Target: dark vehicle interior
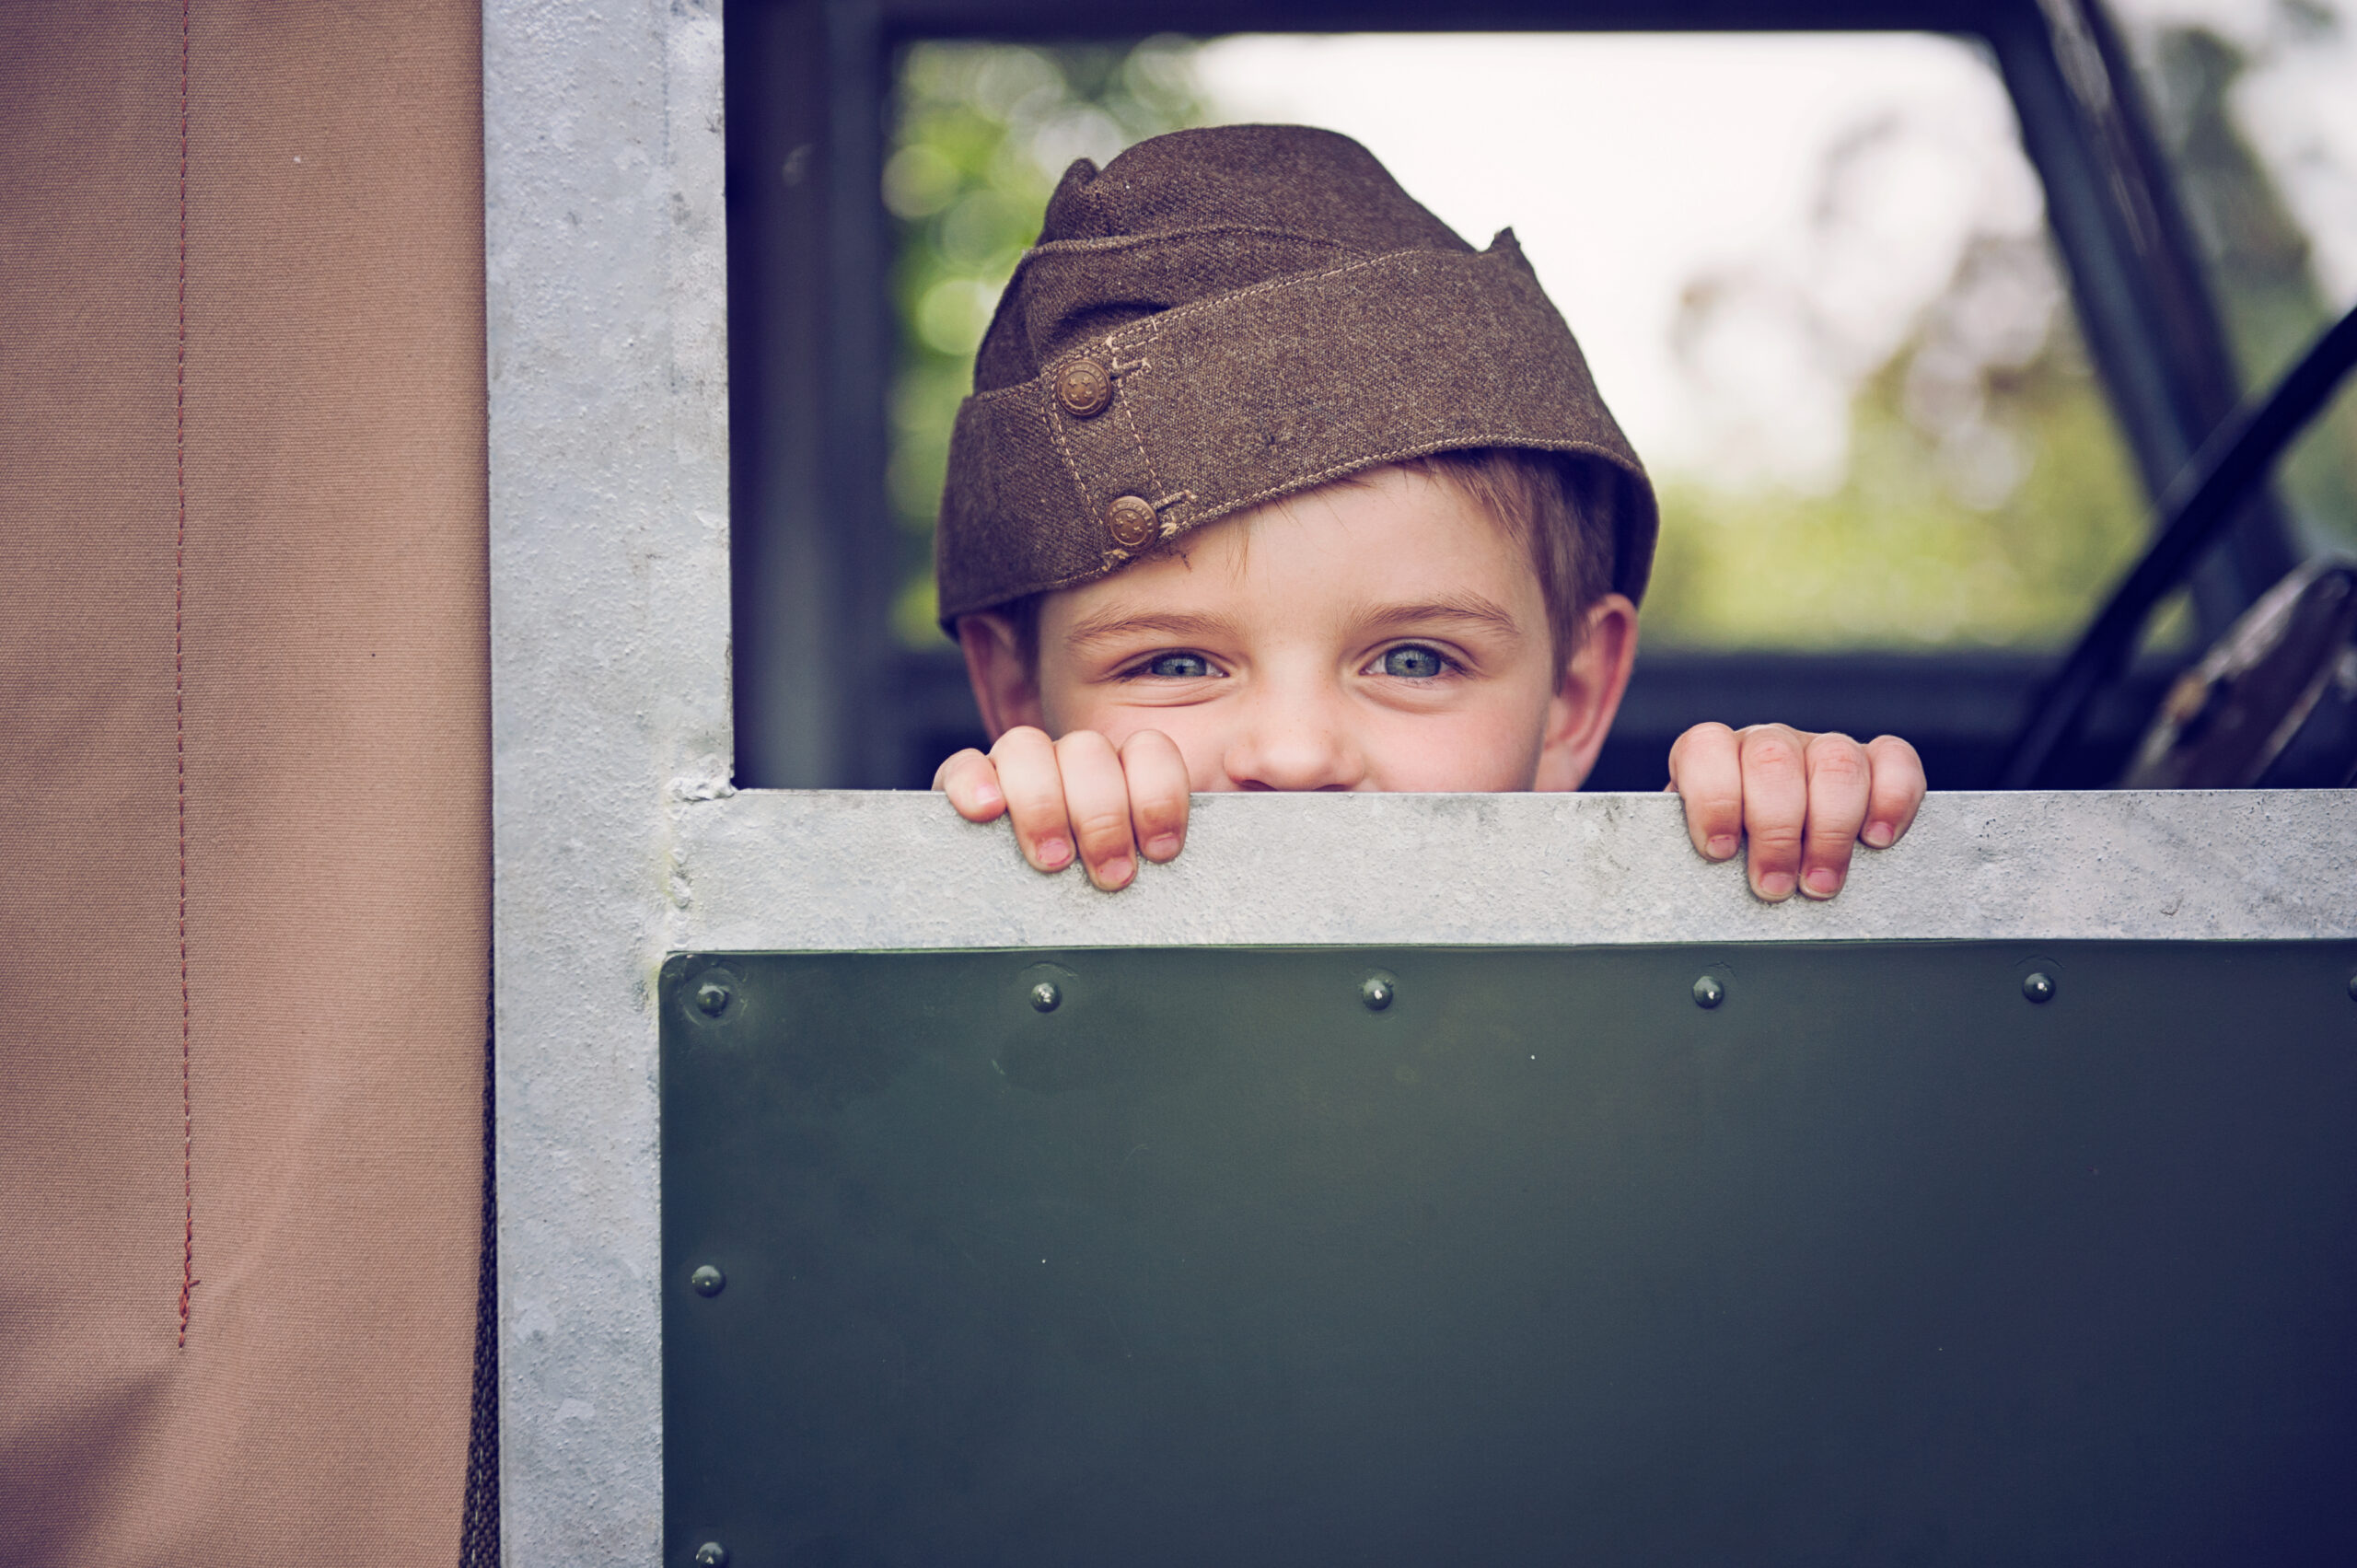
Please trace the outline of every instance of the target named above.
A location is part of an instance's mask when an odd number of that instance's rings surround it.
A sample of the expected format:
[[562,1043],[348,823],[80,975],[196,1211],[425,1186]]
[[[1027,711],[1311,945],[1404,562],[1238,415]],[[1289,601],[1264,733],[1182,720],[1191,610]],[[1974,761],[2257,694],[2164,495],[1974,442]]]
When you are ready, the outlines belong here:
[[907,247],[923,226],[887,202],[911,52],[943,44],[1028,45],[1051,59],[1114,60],[1144,40],[1251,33],[1932,33],[1964,39],[2000,77],[2043,198],[2047,235],[2132,485],[2142,555],[2068,586],[2084,610],[2039,636],[1835,646],[1648,634],[1620,718],[1588,789],[1658,789],[1670,740],[1704,719],[1907,736],[1922,752],[1933,788],[2342,785],[2357,764],[2357,582],[2330,548],[2357,520],[2297,517],[2275,482],[2279,459],[2322,413],[2342,424],[2357,411],[2332,399],[2357,351],[2357,324],[2314,303],[2293,334],[2305,350],[2251,377],[2219,293],[2216,224],[2197,222],[2118,19],[2084,0],[1686,0],[1649,6],[1488,0],[1450,7],[1314,0],[1243,6],[1225,0],[1079,6],[1065,0],[786,0],[732,6],[726,35],[735,687],[740,786],[923,788],[941,757],[981,738],[958,651],[894,605],[924,571],[923,517],[890,494],[897,376],[911,331]]

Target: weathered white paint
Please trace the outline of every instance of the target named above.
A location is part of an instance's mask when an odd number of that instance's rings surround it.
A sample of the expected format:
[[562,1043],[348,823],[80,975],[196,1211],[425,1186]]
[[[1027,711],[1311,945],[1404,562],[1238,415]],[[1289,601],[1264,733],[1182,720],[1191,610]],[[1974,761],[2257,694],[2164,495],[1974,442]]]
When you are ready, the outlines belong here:
[[495,920],[504,1551],[509,1563],[575,1568],[656,1562],[661,1519],[654,1020],[644,989],[668,902],[674,793],[724,788],[730,757],[721,18],[707,0],[486,0],[484,31],[493,683]]
[[1700,862],[1667,796],[1234,796],[1199,800],[1187,854],[1117,896],[1023,867],[1005,828],[964,825],[932,796],[730,792],[720,18],[713,0],[487,0],[484,11],[490,381],[504,1520],[508,1563],[586,1568],[656,1562],[662,1521],[655,974],[665,951],[1167,944],[1537,944],[1829,939],[2357,936],[2357,795],[1935,796],[1903,845],[1862,858],[1836,903],[1756,904],[1737,867]]
[[1677,798],[1666,796],[1232,796],[1198,797],[1186,853],[1116,895],[1096,891],[1075,872],[1043,877],[1023,865],[1007,828],[959,822],[940,797],[923,794],[749,792],[682,808],[680,879],[668,942],[673,949],[830,949],[1155,945],[1573,944],[1891,939],[2236,939],[2357,936],[2357,791],[1936,795],[1898,847],[1859,851],[1847,889],[1833,901],[1763,904],[1750,895],[1739,863],[1708,864],[1689,847]]

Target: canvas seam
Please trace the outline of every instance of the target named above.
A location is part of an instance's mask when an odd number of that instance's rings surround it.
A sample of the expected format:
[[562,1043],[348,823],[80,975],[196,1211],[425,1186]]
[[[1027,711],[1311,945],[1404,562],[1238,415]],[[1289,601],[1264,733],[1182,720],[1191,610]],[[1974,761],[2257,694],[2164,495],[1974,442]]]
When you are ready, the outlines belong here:
[[187,517],[185,401],[187,330],[188,184],[190,130],[190,67],[192,0],[182,0],[180,39],[178,261],[177,276],[175,379],[175,444],[176,516],[174,592],[174,665],[175,771],[178,853],[178,936],[180,999],[180,1082],[183,1119],[183,1266],[178,1301],[178,1347],[185,1348],[190,1322],[193,1276],[192,1016],[187,935],[188,887],[187,791],[185,757],[184,618]]

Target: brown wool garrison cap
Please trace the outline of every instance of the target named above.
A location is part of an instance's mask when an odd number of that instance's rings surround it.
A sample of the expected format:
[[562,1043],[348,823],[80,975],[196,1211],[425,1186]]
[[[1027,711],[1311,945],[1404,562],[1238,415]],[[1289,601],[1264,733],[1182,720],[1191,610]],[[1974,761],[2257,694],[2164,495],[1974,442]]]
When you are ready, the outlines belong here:
[[936,544],[942,622],[1037,592],[1089,582],[1213,520],[1371,467],[1453,449],[1503,446],[1571,454],[1594,462],[1605,481],[1580,488],[1612,510],[1616,589],[1638,598],[1649,573],[1657,525],[1655,498],[1638,459],[1599,398],[1574,340],[1506,229],[1479,253],[1411,198],[1354,140],[1314,128],[1246,125],[1175,133],[1138,144],[1104,167],[1075,161],[1050,201],[1039,242],[1023,257],[997,308],[955,427]]

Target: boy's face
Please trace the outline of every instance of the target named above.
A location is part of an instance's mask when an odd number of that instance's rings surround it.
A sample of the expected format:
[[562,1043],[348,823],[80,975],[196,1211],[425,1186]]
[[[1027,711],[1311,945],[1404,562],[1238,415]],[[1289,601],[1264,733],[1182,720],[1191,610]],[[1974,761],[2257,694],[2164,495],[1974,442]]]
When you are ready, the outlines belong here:
[[1119,747],[1139,731],[1157,730],[1177,744],[1193,790],[1486,791],[1575,788],[1592,766],[1623,689],[1634,646],[1634,608],[1616,594],[1590,610],[1587,634],[1567,658],[1552,648],[1544,600],[1527,550],[1453,485],[1396,468],[1281,501],[1204,528],[1176,552],[1046,598],[1039,611],[1037,669],[1024,668],[1010,625],[998,616],[969,617],[962,637],[993,737],[1027,723],[1055,736],[1093,729]]

